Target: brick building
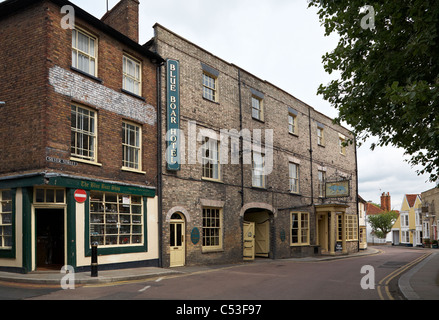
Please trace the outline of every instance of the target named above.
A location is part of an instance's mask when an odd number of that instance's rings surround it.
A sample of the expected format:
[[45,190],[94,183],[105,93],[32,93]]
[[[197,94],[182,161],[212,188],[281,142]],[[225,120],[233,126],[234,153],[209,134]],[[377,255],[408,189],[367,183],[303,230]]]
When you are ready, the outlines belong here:
[[0,105],[0,139],[2,143],[0,157],[0,269],[24,272],[55,266],[70,265],[79,270],[90,267],[91,243],[99,243],[100,267],[159,265],[157,174],[157,68],[163,61],[158,55],[138,44],[138,0],[122,0],[101,19],[97,19],[78,7],[65,0],[8,0],[0,4],[0,98],[5,104]]
[[160,116],[162,139],[159,148],[162,183],[162,260],[164,266],[174,266],[233,262],[252,260],[256,257],[279,258],[310,256],[317,254],[338,254],[358,251],[357,180],[356,150],[354,145],[344,143],[355,139],[352,133],[312,107],[279,88],[232,64],[228,63],[160,25],[155,24],[155,37],[146,45],[168,61],[160,71],[161,109]]

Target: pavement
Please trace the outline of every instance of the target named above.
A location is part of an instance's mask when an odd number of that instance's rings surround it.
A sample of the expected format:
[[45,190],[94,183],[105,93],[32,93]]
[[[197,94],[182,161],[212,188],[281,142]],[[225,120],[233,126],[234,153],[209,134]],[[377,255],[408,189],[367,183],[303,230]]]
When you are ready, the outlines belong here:
[[[112,270],[100,270],[97,277],[91,277],[91,272],[83,272],[73,274],[75,285],[100,284],[119,283],[124,282],[145,280],[157,278],[157,279],[169,276],[208,272],[248,264],[250,262],[244,262],[236,264],[205,266],[189,266],[174,268],[166,268],[152,267]],[[432,254],[426,259],[422,261],[400,277],[398,284],[400,290],[407,300],[439,300],[439,251],[431,250]],[[0,281],[37,285],[43,285],[60,286],[63,281],[68,284],[67,278],[72,279],[69,274],[59,272],[41,271],[24,274],[0,272]],[[308,262],[316,262],[340,259],[347,259],[361,256],[378,254],[382,251],[376,248],[370,247],[367,250],[363,250],[357,253],[347,255],[327,256],[322,256],[284,259],[287,261]],[[254,263],[265,263],[274,261],[267,259],[257,259]]]

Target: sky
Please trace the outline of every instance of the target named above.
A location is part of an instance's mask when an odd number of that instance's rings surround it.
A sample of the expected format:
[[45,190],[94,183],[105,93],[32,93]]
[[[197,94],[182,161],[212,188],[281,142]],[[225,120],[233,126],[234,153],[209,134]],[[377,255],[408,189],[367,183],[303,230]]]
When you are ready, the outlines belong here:
[[[316,92],[320,84],[326,84],[337,75],[329,76],[324,70],[321,56],[337,47],[337,36],[324,37],[324,28],[319,21],[316,8],[308,8],[307,0],[164,0],[156,1],[140,0],[140,43],[143,44],[153,37],[153,24],[158,23],[197,45],[228,62],[232,63],[265,80],[281,88],[331,118],[337,117],[338,112]],[[435,187],[434,183],[428,183],[428,176],[418,176],[415,169],[404,161],[404,150],[388,147],[372,150],[368,147],[376,140],[372,138],[363,146],[358,149],[359,193],[365,200],[380,203],[380,195],[384,192],[389,192],[392,197],[392,209],[400,210],[404,194],[419,194]],[[106,0],[70,0],[75,4],[100,19],[106,13]],[[119,0],[108,0],[110,10]]]

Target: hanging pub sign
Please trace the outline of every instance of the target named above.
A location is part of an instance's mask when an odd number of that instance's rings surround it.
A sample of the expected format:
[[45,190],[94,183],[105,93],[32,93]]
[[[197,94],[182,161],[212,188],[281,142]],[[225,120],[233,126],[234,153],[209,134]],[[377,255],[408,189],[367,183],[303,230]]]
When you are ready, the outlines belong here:
[[167,62],[167,131],[166,138],[168,142],[168,146],[166,155],[167,157],[167,168],[171,171],[180,171],[180,96],[180,74],[179,61],[168,59]]
[[326,197],[329,198],[349,197],[350,195],[350,191],[349,180],[342,180],[344,181],[330,182],[326,182]]

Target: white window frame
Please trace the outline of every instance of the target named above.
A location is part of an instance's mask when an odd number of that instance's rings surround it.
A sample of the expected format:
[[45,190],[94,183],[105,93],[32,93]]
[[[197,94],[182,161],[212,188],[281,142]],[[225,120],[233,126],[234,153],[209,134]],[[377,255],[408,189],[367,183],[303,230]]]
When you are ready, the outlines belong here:
[[300,165],[296,163],[292,162],[289,162],[289,189],[291,193],[300,193]]
[[[98,146],[97,127],[98,123],[97,118],[98,116],[97,111],[77,104],[71,104],[71,159],[77,161],[81,161],[96,164],[98,159],[97,154]],[[88,147],[84,149],[84,138],[88,136]],[[79,122],[77,122],[82,119],[88,123],[83,122],[78,126]],[[75,118],[75,123],[76,127],[72,126],[74,116]],[[79,110],[83,110],[81,115]],[[74,107],[76,111],[72,111]],[[78,152],[79,150],[83,150],[82,152]],[[77,138],[83,138],[80,140]],[[83,153],[89,153],[87,155]]]
[[[122,150],[123,148],[122,157],[122,169],[127,170],[142,171],[142,127],[134,123],[126,121],[123,121],[122,126]],[[134,141],[132,141],[131,137],[130,132],[134,132]]]
[[259,152],[257,152],[253,151],[252,162],[252,186],[258,188],[266,188],[266,178],[264,173],[265,161],[265,155]]
[[[72,30],[72,66],[76,69],[93,76],[97,78],[98,62],[98,38],[95,36],[77,27]],[[79,48],[79,35],[81,35],[88,38],[88,52]],[[81,56],[88,61],[88,70],[80,66],[80,56]],[[90,50],[93,49],[93,51]]]
[[321,127],[317,127],[317,142],[319,146],[325,146],[324,132],[324,128]]
[[[138,96],[142,96],[142,63],[138,60],[130,56],[131,55],[123,54],[123,89],[134,94]],[[129,64],[132,64],[134,67],[134,75],[129,69]]]
[[202,146],[202,175],[203,179],[208,179],[218,181],[222,180],[221,179],[220,152],[220,141],[208,137],[204,137],[204,143]]
[[298,131],[297,116],[291,113],[288,114],[289,129],[289,133],[294,135],[298,135]]
[[211,101],[216,102],[218,101],[217,90],[217,77],[214,76],[204,71],[203,72],[203,98],[204,98]]
[[260,98],[256,96],[252,95],[251,99],[252,111],[252,118],[260,121],[264,121],[264,108],[263,99]]

